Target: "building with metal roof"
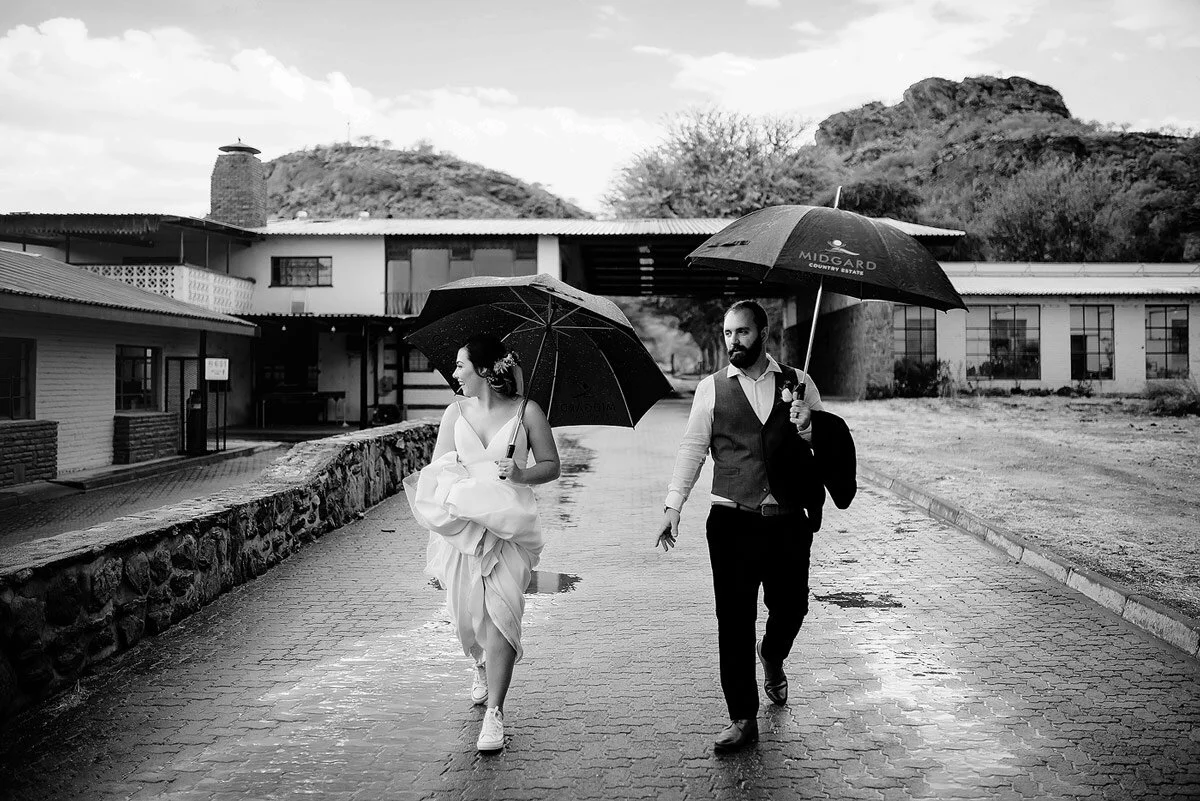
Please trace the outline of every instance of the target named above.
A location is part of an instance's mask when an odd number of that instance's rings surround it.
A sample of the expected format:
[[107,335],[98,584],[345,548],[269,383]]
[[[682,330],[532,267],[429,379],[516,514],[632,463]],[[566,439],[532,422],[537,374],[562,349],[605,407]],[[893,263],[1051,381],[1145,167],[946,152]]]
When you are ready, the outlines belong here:
[[85,269],[41,255],[14,251],[0,248],[0,310],[112,321],[247,336],[255,336],[255,325],[233,316],[216,312],[136,287],[124,282],[101,277]]
[[[259,331],[254,323],[115,280],[43,255],[0,248],[0,454],[0,486],[54,478],[61,472],[173,456],[183,447],[188,375],[196,376],[207,358],[216,359],[229,370],[230,381],[250,384],[251,342]],[[199,404],[200,416],[207,414],[204,402]]]

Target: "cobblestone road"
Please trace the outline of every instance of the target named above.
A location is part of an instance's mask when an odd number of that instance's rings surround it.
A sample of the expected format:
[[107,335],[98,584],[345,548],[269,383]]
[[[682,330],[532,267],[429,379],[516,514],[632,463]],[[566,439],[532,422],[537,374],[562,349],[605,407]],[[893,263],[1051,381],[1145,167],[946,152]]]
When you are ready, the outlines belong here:
[[288,450],[285,446],[203,465],[190,467],[126,483],[44,500],[36,500],[3,510],[0,514],[0,547],[83,529],[115,518],[206,495],[253,479],[272,462]]
[[686,403],[657,406],[636,433],[609,429],[569,432],[562,438],[571,473],[540,492],[550,538],[539,570],[580,576],[572,592],[529,596],[525,649],[508,702],[509,748],[499,756],[481,757],[472,748],[482,713],[467,700],[471,674],[441,613],[441,596],[421,576],[424,543],[401,498],[389,500],[171,630],[106,664],[74,693],[14,722],[0,738],[0,790],[9,798],[328,799],[786,799],[839,798],[1153,799],[1200,796],[1200,666],[1082,598],[965,535],[930,520],[888,494],[866,486],[849,511],[830,510],[814,550],[813,609],[790,660],[791,704],[761,712],[762,741],[754,750],[722,758],[710,752],[724,709],[718,687],[709,569],[702,534],[704,495],[698,491],[686,511],[680,547],[667,556],[650,546]]

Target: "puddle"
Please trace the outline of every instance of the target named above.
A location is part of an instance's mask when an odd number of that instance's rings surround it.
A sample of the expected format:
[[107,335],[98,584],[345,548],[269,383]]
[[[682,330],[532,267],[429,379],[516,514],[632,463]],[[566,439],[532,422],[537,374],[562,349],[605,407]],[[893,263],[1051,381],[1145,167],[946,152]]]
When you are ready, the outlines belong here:
[[[582,577],[576,575],[534,570],[530,582],[526,590],[526,594],[553,594],[571,592]],[[437,578],[429,580],[428,585],[440,590],[445,589]]]
[[547,594],[562,593],[572,591],[577,583],[581,580],[577,575],[540,571],[534,570],[526,594]]
[[885,593],[876,595],[871,593],[853,592],[839,592],[826,595],[814,595],[815,600],[836,605],[843,608],[890,608],[901,607],[904,605],[889,594]]

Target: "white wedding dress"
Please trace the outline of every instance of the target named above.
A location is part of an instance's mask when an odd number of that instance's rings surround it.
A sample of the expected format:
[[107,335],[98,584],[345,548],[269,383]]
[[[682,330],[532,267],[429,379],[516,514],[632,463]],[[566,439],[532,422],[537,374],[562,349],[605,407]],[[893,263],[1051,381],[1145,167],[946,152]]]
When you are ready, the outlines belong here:
[[[505,456],[512,426],[518,425],[515,414],[486,445],[459,411],[453,424],[455,448],[404,480],[405,492],[417,522],[430,532],[426,569],[447,591],[447,607],[465,653],[480,662],[489,639],[495,629],[515,648],[517,661],[522,657],[521,634],[524,594],[544,544],[532,487],[499,479],[495,461]],[[513,458],[519,466],[528,463],[528,442],[521,425]]]

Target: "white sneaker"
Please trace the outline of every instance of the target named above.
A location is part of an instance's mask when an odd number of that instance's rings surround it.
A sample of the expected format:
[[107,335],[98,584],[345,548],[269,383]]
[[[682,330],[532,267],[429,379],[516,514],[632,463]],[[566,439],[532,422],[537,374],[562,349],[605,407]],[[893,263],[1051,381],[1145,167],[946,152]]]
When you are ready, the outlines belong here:
[[471,700],[474,705],[482,705],[486,704],[488,697],[488,690],[485,663],[479,663],[475,666],[471,692]]
[[498,707],[487,707],[477,742],[477,750],[485,752],[502,750],[504,746],[504,732],[503,717]]

